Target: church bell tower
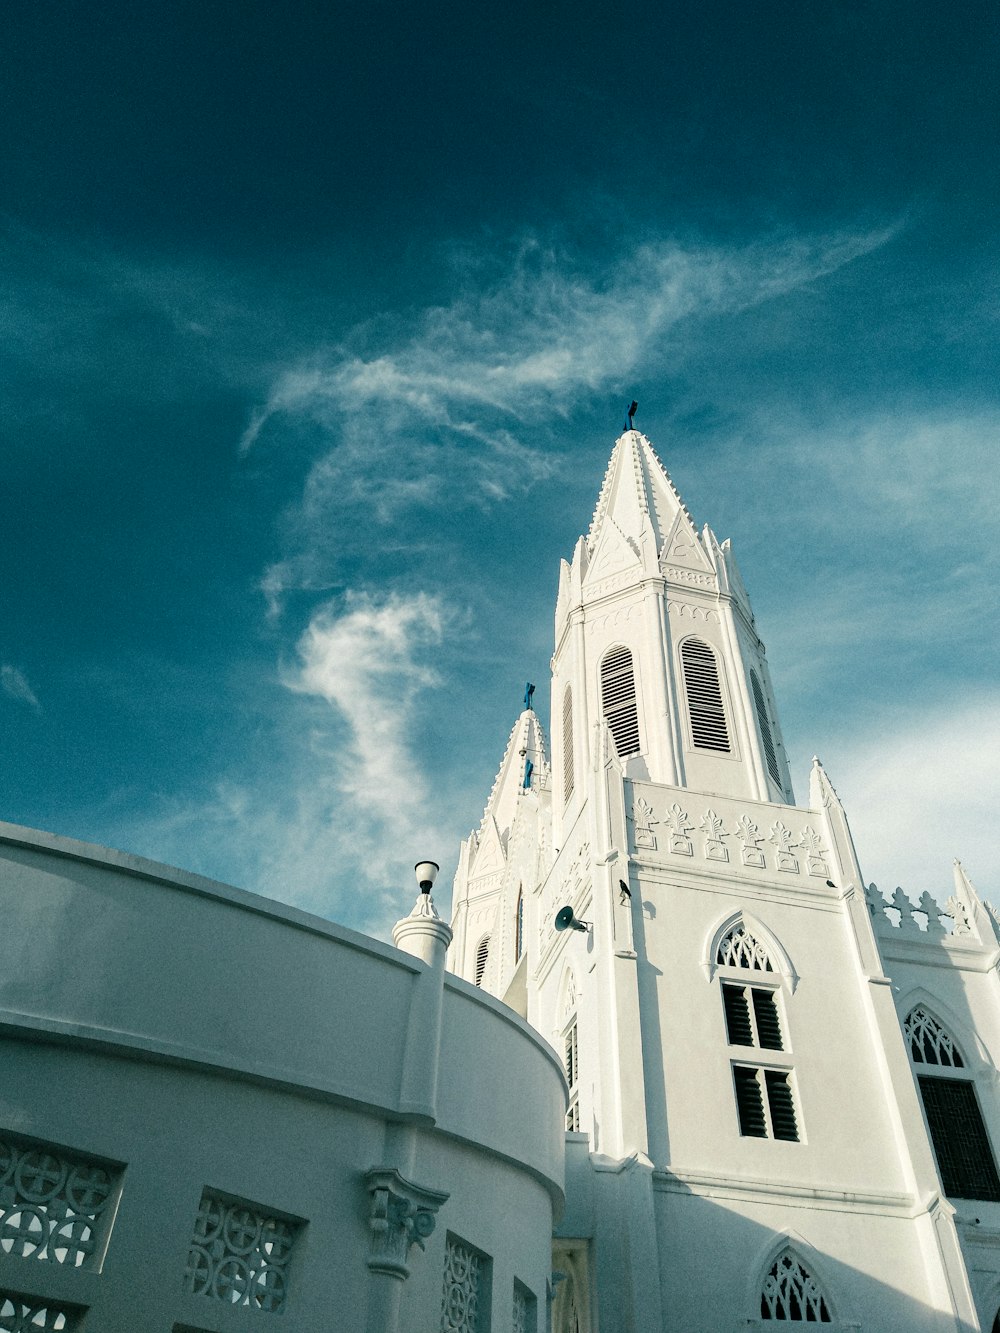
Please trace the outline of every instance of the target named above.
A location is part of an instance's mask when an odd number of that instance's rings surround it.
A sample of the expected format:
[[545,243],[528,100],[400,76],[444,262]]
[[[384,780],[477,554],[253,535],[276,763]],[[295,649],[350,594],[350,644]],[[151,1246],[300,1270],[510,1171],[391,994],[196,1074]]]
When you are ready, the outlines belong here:
[[579,539],[571,563],[561,562],[552,666],[553,794],[557,835],[572,822],[585,795],[575,776],[588,770],[593,724],[605,716],[627,777],[760,800],[794,800],[764,650],[729,541],[720,543],[707,524],[700,534],[650,443],[638,430],[628,430],[616,441],[587,537]]

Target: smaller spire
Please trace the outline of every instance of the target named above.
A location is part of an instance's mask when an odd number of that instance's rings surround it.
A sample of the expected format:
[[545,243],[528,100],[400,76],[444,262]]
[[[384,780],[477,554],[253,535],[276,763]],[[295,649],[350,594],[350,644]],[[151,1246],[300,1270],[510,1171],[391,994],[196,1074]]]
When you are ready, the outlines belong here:
[[[504,839],[512,824],[519,794],[526,790],[535,790],[547,784],[548,770],[544,738],[538,717],[531,707],[526,707],[519,716],[510,734],[480,825],[480,837],[487,833],[491,819],[495,821],[500,837]],[[528,697],[529,684],[525,692],[526,702]]]

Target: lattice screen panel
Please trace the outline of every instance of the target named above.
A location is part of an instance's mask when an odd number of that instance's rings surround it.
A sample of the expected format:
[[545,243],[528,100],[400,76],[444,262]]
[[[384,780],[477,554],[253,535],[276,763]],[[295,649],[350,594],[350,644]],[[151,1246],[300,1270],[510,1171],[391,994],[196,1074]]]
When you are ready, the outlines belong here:
[[32,1144],[5,1136],[0,1139],[0,1251],[17,1257],[40,1259],[72,1267],[94,1267],[99,1263],[119,1192],[120,1174],[100,1164],[49,1145]]
[[272,1215],[249,1203],[228,1201],[209,1191],[204,1191],[195,1224],[184,1282],[185,1290],[230,1304],[271,1312],[280,1312],[285,1308],[288,1290],[289,1263],[302,1225]]
[[536,1333],[536,1303],[533,1295],[517,1281],[515,1281],[513,1293],[512,1324],[512,1333]]
[[37,1333],[41,1330],[52,1330],[61,1333],[71,1333],[80,1327],[80,1311],[76,1308],[56,1304],[46,1300],[17,1293],[0,1290],[0,1333]]
[[441,1326],[441,1333],[481,1333],[482,1263],[480,1255],[450,1234],[447,1239]]

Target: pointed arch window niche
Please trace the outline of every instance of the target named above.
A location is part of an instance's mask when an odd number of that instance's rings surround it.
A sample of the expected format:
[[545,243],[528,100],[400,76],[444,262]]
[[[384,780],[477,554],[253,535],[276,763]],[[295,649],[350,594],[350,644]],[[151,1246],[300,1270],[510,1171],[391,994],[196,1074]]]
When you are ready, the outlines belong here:
[[695,748],[730,754],[731,748],[716,656],[711,647],[701,639],[686,639],[681,647],[681,658],[688,709],[692,743]]
[[514,924],[514,956],[515,964],[519,961],[523,953],[524,941],[524,907],[523,886],[519,886],[515,909]]
[[828,1302],[815,1279],[791,1249],[785,1249],[773,1261],[763,1281],[760,1298],[760,1317],[762,1321],[776,1321],[826,1323],[833,1323]]
[[923,1004],[917,1004],[907,1013],[903,1028],[945,1194],[951,1198],[1000,1201],[1000,1180],[992,1147],[981,1111],[973,1077],[954,1038]]
[[475,965],[475,986],[481,986],[482,984],[488,960],[490,943],[490,937],[487,933],[480,941],[477,947]]
[[623,646],[613,647],[605,656],[600,668],[602,712],[611,731],[619,758],[625,758],[640,751],[640,744],[635,681],[632,655],[629,649]]
[[573,722],[573,700],[571,687],[567,685],[563,697],[562,732],[563,760],[563,795],[564,803],[568,802],[573,792],[574,786],[574,745]]

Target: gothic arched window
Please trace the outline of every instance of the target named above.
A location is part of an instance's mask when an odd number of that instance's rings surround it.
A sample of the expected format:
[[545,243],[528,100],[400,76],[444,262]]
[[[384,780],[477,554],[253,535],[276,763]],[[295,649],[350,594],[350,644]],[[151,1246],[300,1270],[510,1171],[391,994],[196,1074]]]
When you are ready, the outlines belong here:
[[760,1300],[760,1320],[780,1320],[794,1322],[820,1322],[831,1323],[832,1319],[827,1301],[814,1278],[790,1249],[785,1249],[773,1262],[763,1282]]
[[[793,1072],[788,1060],[780,1057],[788,1052],[787,1034],[779,1007],[779,984],[768,952],[740,920],[723,936],[716,950],[715,963],[726,970],[720,977],[722,1003],[728,1044],[731,1050],[733,1084],[740,1136],[797,1142],[800,1136],[793,1085]],[[757,977],[740,977],[738,973],[758,973]]]
[[[940,1022],[923,1005],[916,1005],[904,1020],[904,1029],[945,1194],[952,1198],[1000,1201],[1000,1181],[990,1141],[979,1105],[975,1085],[955,1041]],[[939,1070],[963,1071],[964,1077],[942,1077]]]
[[770,972],[774,970],[766,949],[741,922],[731,928],[720,942],[716,953],[716,963],[723,966],[742,967],[753,970]]
[[767,768],[772,779],[776,784],[781,785],[780,775],[763,689],[755,672],[751,668],[750,679],[754,701]]
[[716,657],[711,647],[700,639],[688,639],[681,646],[681,657],[693,745],[697,748],[729,753],[731,749]]
[[515,936],[515,963],[519,960],[523,952],[523,931],[524,911],[523,888],[519,887],[515,910],[514,932]]
[[617,646],[609,651],[602,661],[600,670],[602,711],[611,731],[619,757],[624,758],[640,751],[640,745],[635,684],[632,655],[629,649],[623,646]]
[[573,703],[571,686],[567,686],[564,692],[563,701],[562,730],[563,762],[563,792],[564,802],[568,801],[574,787],[574,746],[573,723]]
[[481,986],[488,959],[490,940],[490,936],[487,934],[482,938],[477,946],[475,968],[475,982],[476,986]]

